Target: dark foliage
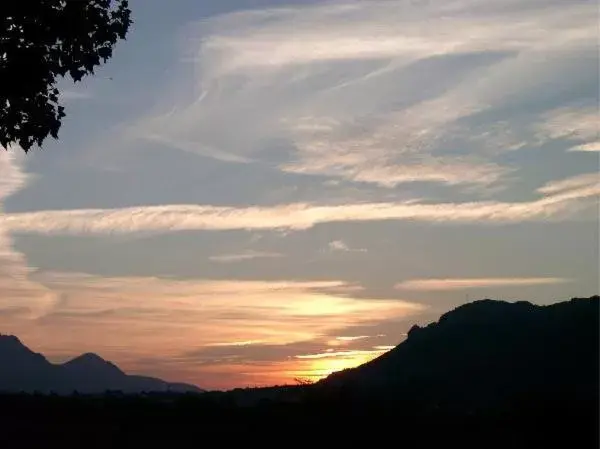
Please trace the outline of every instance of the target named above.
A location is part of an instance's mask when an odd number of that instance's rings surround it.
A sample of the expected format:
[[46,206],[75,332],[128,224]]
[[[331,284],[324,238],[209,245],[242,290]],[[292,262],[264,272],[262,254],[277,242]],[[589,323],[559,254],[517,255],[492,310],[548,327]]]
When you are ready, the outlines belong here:
[[3,0],[0,9],[0,144],[5,148],[14,142],[27,151],[36,143],[39,147],[49,135],[57,139],[65,108],[59,104],[59,91],[56,86],[58,78],[69,76],[76,82],[93,73],[95,68],[112,56],[113,49],[118,39],[124,39],[132,22],[127,0],[39,0],[31,1]]
[[123,396],[74,396],[70,397],[33,395],[0,396],[0,447],[7,449],[64,448],[116,448],[283,447],[351,447],[380,448],[396,447],[527,448],[561,447],[598,448],[598,404],[591,398],[542,397],[524,394],[504,408],[473,413],[459,408],[424,409],[398,398],[386,401],[381,398],[347,398],[342,395],[320,395],[319,391],[307,389],[301,402],[267,401],[244,407],[231,403],[226,394]]

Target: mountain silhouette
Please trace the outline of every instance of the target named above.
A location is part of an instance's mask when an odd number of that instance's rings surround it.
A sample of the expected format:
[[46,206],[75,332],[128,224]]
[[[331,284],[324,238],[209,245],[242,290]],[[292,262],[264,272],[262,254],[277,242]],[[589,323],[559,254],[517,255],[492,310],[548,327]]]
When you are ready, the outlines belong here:
[[[320,446],[384,448],[393,446],[412,447],[445,447],[506,449],[559,447],[600,448],[598,389],[600,299],[594,296],[546,306],[485,300],[469,303],[443,315],[438,321],[423,327],[413,326],[405,341],[387,353],[362,366],[332,375],[317,384],[207,392],[195,395],[142,395],[135,397],[116,395],[24,395],[0,394],[0,411],[4,409],[0,448],[60,447],[65,448],[146,447],[191,448],[205,441],[216,441],[223,447],[253,446],[283,447],[292,439],[295,445],[306,446],[319,442]],[[12,390],[71,392],[74,388],[98,393],[108,388],[131,392],[159,390],[167,385],[174,391],[178,386],[150,378],[126,375],[116,366],[93,354],[85,354],[61,365],[52,365],[42,355],[33,353],[12,336],[0,337],[0,390],[11,384]]]
[[424,406],[437,406],[444,404],[472,407],[501,407],[517,397],[544,397],[592,400],[598,401],[599,357],[599,296],[587,298],[575,298],[569,301],[546,306],[537,306],[527,302],[510,303],[501,301],[483,300],[463,305],[445,314],[436,322],[423,327],[413,326],[404,342],[385,354],[359,367],[336,372],[320,382],[318,386],[373,396],[401,397],[408,401],[413,400]]
[[87,353],[79,356],[63,364],[54,364],[48,361],[44,356],[29,350],[17,337],[10,335],[0,335],[0,392],[34,392],[68,394],[75,392],[87,394],[102,393],[108,391],[120,391],[124,393],[159,392],[203,392],[200,388],[192,385],[180,383],[170,383],[156,378],[126,374],[114,364],[93,353]]

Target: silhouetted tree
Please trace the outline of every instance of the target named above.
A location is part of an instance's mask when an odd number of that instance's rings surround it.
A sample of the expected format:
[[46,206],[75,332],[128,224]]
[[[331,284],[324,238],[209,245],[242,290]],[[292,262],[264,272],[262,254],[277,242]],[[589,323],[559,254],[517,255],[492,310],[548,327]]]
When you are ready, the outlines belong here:
[[33,1],[3,0],[0,9],[0,144],[5,148],[16,142],[27,152],[35,143],[40,147],[48,135],[57,138],[62,119],[65,115],[63,106],[59,105],[59,91],[56,86],[57,78],[69,76],[77,83],[85,76],[94,73],[94,69],[112,56],[113,49],[118,39],[124,39],[132,22],[127,0],[37,0]]

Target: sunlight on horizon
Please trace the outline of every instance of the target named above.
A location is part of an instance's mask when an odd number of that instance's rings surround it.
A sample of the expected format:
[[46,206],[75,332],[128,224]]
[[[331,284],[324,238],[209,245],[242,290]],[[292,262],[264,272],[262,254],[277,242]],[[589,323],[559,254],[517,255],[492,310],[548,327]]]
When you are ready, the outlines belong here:
[[[61,361],[85,352],[95,352],[129,372],[140,374],[152,373],[169,379],[199,384],[206,388],[223,388],[241,384],[293,383],[295,376],[285,374],[301,370],[316,380],[333,371],[357,365],[380,352],[373,346],[387,342],[378,336],[336,337],[344,329],[418,315],[428,309],[423,305],[396,299],[373,299],[348,296],[355,291],[351,284],[337,281],[321,282],[293,282],[186,280],[148,278],[101,278],[83,274],[47,273],[34,278],[56,297],[34,317],[27,316],[30,310],[24,310],[22,321],[0,315],[0,326],[3,330],[17,334],[35,351],[43,353],[52,360]],[[77,332],[78,340],[72,341],[73,332]]]
[[356,367],[375,359],[384,353],[389,349],[377,349],[373,350],[346,351],[336,352],[329,352],[314,354],[307,356],[296,356],[303,364],[308,365],[305,369],[293,372],[294,378],[303,379],[313,382],[319,381],[336,372]]

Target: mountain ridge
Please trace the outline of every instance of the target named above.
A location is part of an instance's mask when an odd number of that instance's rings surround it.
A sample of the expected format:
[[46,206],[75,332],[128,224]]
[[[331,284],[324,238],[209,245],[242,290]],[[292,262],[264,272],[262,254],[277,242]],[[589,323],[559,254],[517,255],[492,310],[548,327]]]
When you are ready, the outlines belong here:
[[[413,325],[404,341],[389,351],[363,365],[334,373],[315,384],[316,388],[353,390],[353,394],[383,394],[422,402],[443,400],[496,405],[505,395],[532,392],[598,396],[600,297],[593,296],[588,298],[577,298],[541,307],[525,301],[508,302],[486,299],[467,303],[441,315],[438,320],[423,326]],[[94,353],[85,353],[61,364],[52,364],[41,354],[31,351],[16,336],[0,335],[0,391],[12,391],[69,393],[74,391],[98,393],[113,389],[133,394],[146,391],[197,392],[204,391],[189,384],[173,383],[150,377],[126,374],[117,366]]]
[[316,385],[366,395],[384,394],[417,400],[421,403],[446,401],[454,403],[468,403],[493,407],[516,396],[530,394],[544,394],[598,397],[600,297],[593,296],[588,298],[577,298],[545,306],[538,306],[524,301],[512,302],[485,300],[464,304],[442,315],[439,320],[422,327],[413,325],[404,341],[386,353],[358,367],[335,372]]
[[199,393],[205,391],[194,385],[182,383],[173,383],[147,376],[129,375],[124,372],[115,364],[106,360],[97,354],[88,352],[75,357],[63,363],[57,364],[51,363],[41,354],[33,351],[23,344],[19,338],[13,335],[0,334],[0,392],[33,392],[67,394],[75,392],[86,394],[103,393],[107,391],[120,391],[124,393],[163,392],[167,391]]

